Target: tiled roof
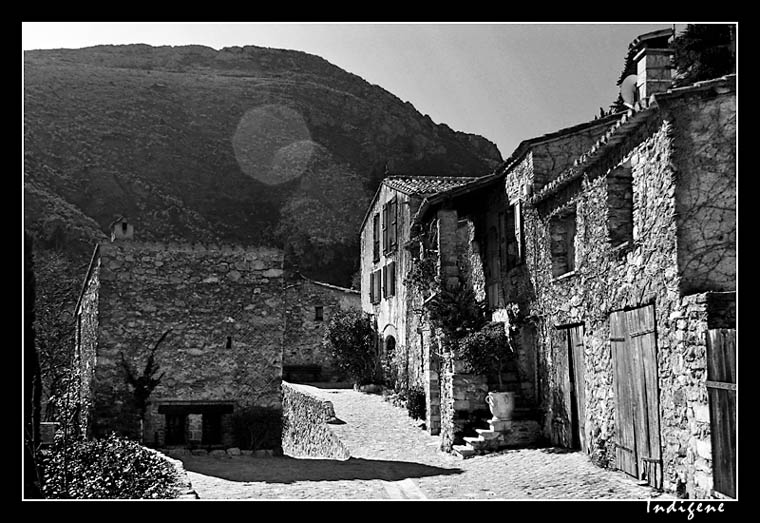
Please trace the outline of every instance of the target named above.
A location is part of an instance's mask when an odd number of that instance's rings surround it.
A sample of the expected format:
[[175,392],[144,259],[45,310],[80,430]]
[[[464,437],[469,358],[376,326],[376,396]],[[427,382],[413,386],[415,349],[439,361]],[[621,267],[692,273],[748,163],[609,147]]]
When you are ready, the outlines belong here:
[[403,193],[410,195],[426,195],[433,194],[466,184],[476,179],[475,177],[457,176],[458,177],[446,176],[422,176],[400,175],[389,175],[384,179],[384,183],[388,186]]

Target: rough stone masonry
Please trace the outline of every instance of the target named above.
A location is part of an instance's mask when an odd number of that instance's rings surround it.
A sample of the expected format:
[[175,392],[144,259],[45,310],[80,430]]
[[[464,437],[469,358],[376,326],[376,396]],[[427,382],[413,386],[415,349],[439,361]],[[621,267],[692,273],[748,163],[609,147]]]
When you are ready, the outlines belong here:
[[[282,299],[283,253],[275,248],[122,241],[101,244],[96,248],[77,310],[76,348],[80,363],[83,424],[90,435],[98,436],[113,430],[142,438],[147,445],[232,446],[235,442],[232,422],[234,414],[251,406],[281,412],[282,341],[285,321]],[[155,360],[164,376],[150,397],[142,431],[121,361],[121,356],[138,375],[144,369],[150,349],[168,329],[172,330],[156,351]],[[274,447],[279,446],[279,430],[275,439]]]

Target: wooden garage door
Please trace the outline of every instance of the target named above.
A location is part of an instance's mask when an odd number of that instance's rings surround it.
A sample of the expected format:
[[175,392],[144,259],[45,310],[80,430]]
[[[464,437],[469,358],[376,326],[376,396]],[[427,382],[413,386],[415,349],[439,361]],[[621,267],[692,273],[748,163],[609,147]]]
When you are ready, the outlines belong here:
[[616,399],[617,457],[618,468],[640,479],[646,479],[650,485],[658,488],[662,488],[662,463],[659,418],[659,396],[654,305],[648,305],[632,310],[615,312],[610,315],[610,338],[612,350]]

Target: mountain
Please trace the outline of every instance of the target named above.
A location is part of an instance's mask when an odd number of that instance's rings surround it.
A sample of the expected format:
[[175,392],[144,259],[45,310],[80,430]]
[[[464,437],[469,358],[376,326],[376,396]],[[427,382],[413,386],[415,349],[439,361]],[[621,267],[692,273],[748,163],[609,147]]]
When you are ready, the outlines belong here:
[[386,170],[396,173],[446,175],[485,175],[502,161],[496,145],[481,137],[452,130],[433,121],[387,91],[333,65],[319,57],[301,52],[246,46],[216,50],[202,46],[162,47],[128,45],[24,52],[24,223],[34,240],[36,249],[61,254],[81,281],[94,242],[105,238],[109,223],[118,215],[126,215],[135,226],[136,239],[149,240],[222,241],[285,247],[288,263],[312,278],[347,286],[358,267],[358,233],[364,212]]

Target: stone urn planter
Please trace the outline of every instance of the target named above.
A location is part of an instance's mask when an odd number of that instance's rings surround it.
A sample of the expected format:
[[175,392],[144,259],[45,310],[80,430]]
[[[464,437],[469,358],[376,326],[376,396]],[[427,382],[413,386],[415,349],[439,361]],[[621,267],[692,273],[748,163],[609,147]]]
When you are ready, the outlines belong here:
[[515,403],[515,392],[489,392],[486,398],[486,402],[489,407],[494,419],[501,420],[511,420],[513,414]]

